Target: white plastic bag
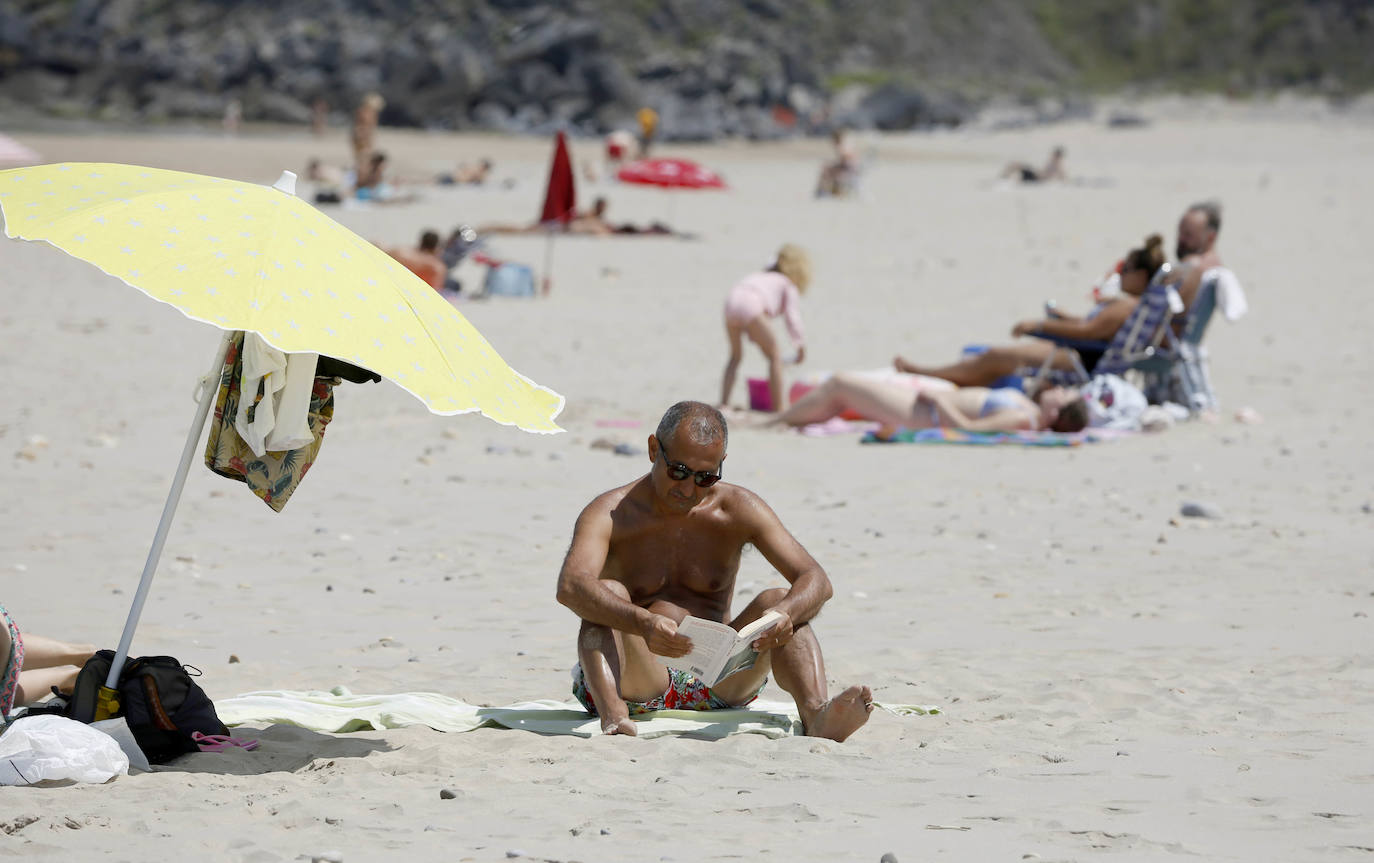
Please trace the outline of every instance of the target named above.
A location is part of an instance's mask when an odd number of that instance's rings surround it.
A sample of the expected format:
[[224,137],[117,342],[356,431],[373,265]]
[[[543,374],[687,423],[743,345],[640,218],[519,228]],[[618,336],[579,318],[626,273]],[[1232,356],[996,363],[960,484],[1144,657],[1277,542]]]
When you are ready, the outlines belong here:
[[128,773],[129,760],[113,738],[80,722],[55,715],[41,715],[18,719],[0,737],[0,785],[26,785],[49,780],[74,780],[79,782],[100,783]]
[[114,739],[128,758],[130,771],[136,771],[150,772],[151,768],[146,756],[142,751],[127,724],[125,717],[121,716],[112,719],[96,721],[91,723],[90,727],[100,731]]

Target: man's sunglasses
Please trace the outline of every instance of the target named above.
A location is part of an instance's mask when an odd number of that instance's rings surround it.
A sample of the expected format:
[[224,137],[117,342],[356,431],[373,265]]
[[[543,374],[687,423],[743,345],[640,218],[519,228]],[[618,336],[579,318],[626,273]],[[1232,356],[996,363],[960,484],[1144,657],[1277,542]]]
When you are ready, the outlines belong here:
[[671,461],[661,440],[656,438],[664,460],[666,471],[670,479],[676,482],[692,477],[696,486],[704,488],[710,487],[719,481],[722,477],[721,473],[713,473],[709,471],[694,471],[684,464]]

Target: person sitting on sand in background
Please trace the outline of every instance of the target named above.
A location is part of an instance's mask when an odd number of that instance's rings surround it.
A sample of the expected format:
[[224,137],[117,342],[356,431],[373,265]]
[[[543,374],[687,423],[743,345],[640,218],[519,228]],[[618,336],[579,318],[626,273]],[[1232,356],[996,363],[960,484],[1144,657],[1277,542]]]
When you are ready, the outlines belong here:
[[21,633],[7,611],[0,605],[0,720],[7,720],[12,707],[29,705],[51,695],[54,686],[63,694],[71,694],[81,667],[96,652],[93,645],[68,643],[30,633]]
[[355,196],[364,200],[384,197],[388,189],[385,179],[385,172],[387,156],[382,152],[374,152],[367,160],[364,168],[355,176],[354,189]]
[[413,248],[403,248],[395,247],[386,249],[388,254],[436,290],[440,291],[444,288],[448,272],[445,262],[439,255],[440,234],[427,228],[421,234],[418,245]]
[[1077,389],[1060,387],[1043,388],[1032,398],[1015,388],[958,387],[914,377],[898,380],[860,373],[839,373],[798,399],[785,411],[768,421],[767,425],[803,426],[823,422],[850,412],[884,425],[878,436],[882,438],[898,427],[910,429],[944,427],[976,432],[1054,431],[1077,432],[1089,425],[1088,408]]
[[[829,699],[821,649],[810,623],[833,593],[828,576],[761,498],[740,486],[720,482],[728,441],[726,421],[716,409],[699,402],[682,401],[669,408],[648,441],[650,472],[635,481],[597,496],[580,514],[558,580],[557,599],[580,618],[573,692],[590,713],[599,716],[604,734],[637,734],[630,716],[657,709],[724,709],[745,706],[758,696],[771,670],[781,688],[793,697],[806,735],[842,741],[866,722],[873,707],[870,687],[856,685]],[[676,631],[687,615],[723,622],[738,630],[772,610],[782,618],[753,642],[760,655],[754,667],[736,672],[710,688],[691,674],[667,668],[657,657],[682,657],[692,650],[691,640]],[[730,609],[744,546],[752,544],[791,587],[763,590],[736,615]]]
[[811,263],[806,251],[789,242],[781,247],[773,265],[767,270],[749,275],[733,286],[726,299],[724,314],[729,353],[723,376],[720,405],[728,407],[743,351],[743,340],[745,336],[760,348],[768,362],[770,392],[774,411],[783,407],[783,382],[781,349],[767,319],[781,315],[796,349],[795,362],[801,363],[805,358],[804,330],[800,309],[800,298],[811,282]]
[[842,127],[832,131],[833,158],[823,165],[815,192],[815,197],[843,197],[853,192],[858,170],[858,160],[846,131]]
[[1011,162],[1004,169],[1001,175],[1003,179],[1010,177],[1016,177],[1023,183],[1033,183],[1068,179],[1064,167],[1065,148],[1057,145],[1053,150],[1049,159],[1043,168],[1038,170],[1025,162]]
[[367,169],[355,178],[353,194],[357,200],[393,204],[408,203],[417,199],[413,193],[400,193],[392,181],[387,180],[387,155],[383,152],[374,152],[369,160]]
[[[1073,317],[1056,312],[1046,319],[1020,321],[1011,329],[1013,337],[1039,332],[1063,338],[1082,340],[1109,341],[1135,308],[1154,274],[1165,262],[1162,236],[1155,234],[1147,238],[1144,246],[1128,252],[1120,267],[1121,293],[1099,302],[1085,317]],[[893,364],[898,371],[942,378],[963,387],[988,386],[1004,376],[1016,374],[1020,369],[1040,367],[1053,356],[1052,368],[1070,370],[1074,368],[1071,358],[1050,341],[1042,339],[1029,339],[1009,345],[996,346],[948,365],[937,366],[915,363],[898,355]],[[1079,349],[1078,355],[1086,371],[1091,374],[1103,351]]]

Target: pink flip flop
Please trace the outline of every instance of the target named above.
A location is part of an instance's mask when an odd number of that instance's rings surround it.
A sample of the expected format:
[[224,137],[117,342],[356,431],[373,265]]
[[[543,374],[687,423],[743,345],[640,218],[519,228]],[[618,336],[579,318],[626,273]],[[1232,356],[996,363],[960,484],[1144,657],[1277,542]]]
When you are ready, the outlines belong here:
[[220,752],[234,748],[241,748],[246,751],[255,750],[259,745],[259,741],[255,739],[250,740],[232,737],[227,735],[206,735],[199,732],[192,732],[192,740],[197,743],[202,752]]

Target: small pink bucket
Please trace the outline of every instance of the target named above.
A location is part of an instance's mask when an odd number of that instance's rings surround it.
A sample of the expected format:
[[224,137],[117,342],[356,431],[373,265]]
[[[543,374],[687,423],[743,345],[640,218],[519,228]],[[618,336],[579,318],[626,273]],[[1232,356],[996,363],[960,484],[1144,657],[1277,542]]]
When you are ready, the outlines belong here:
[[752,410],[770,413],[773,409],[771,393],[768,379],[754,378],[747,378],[749,398],[749,405]]

